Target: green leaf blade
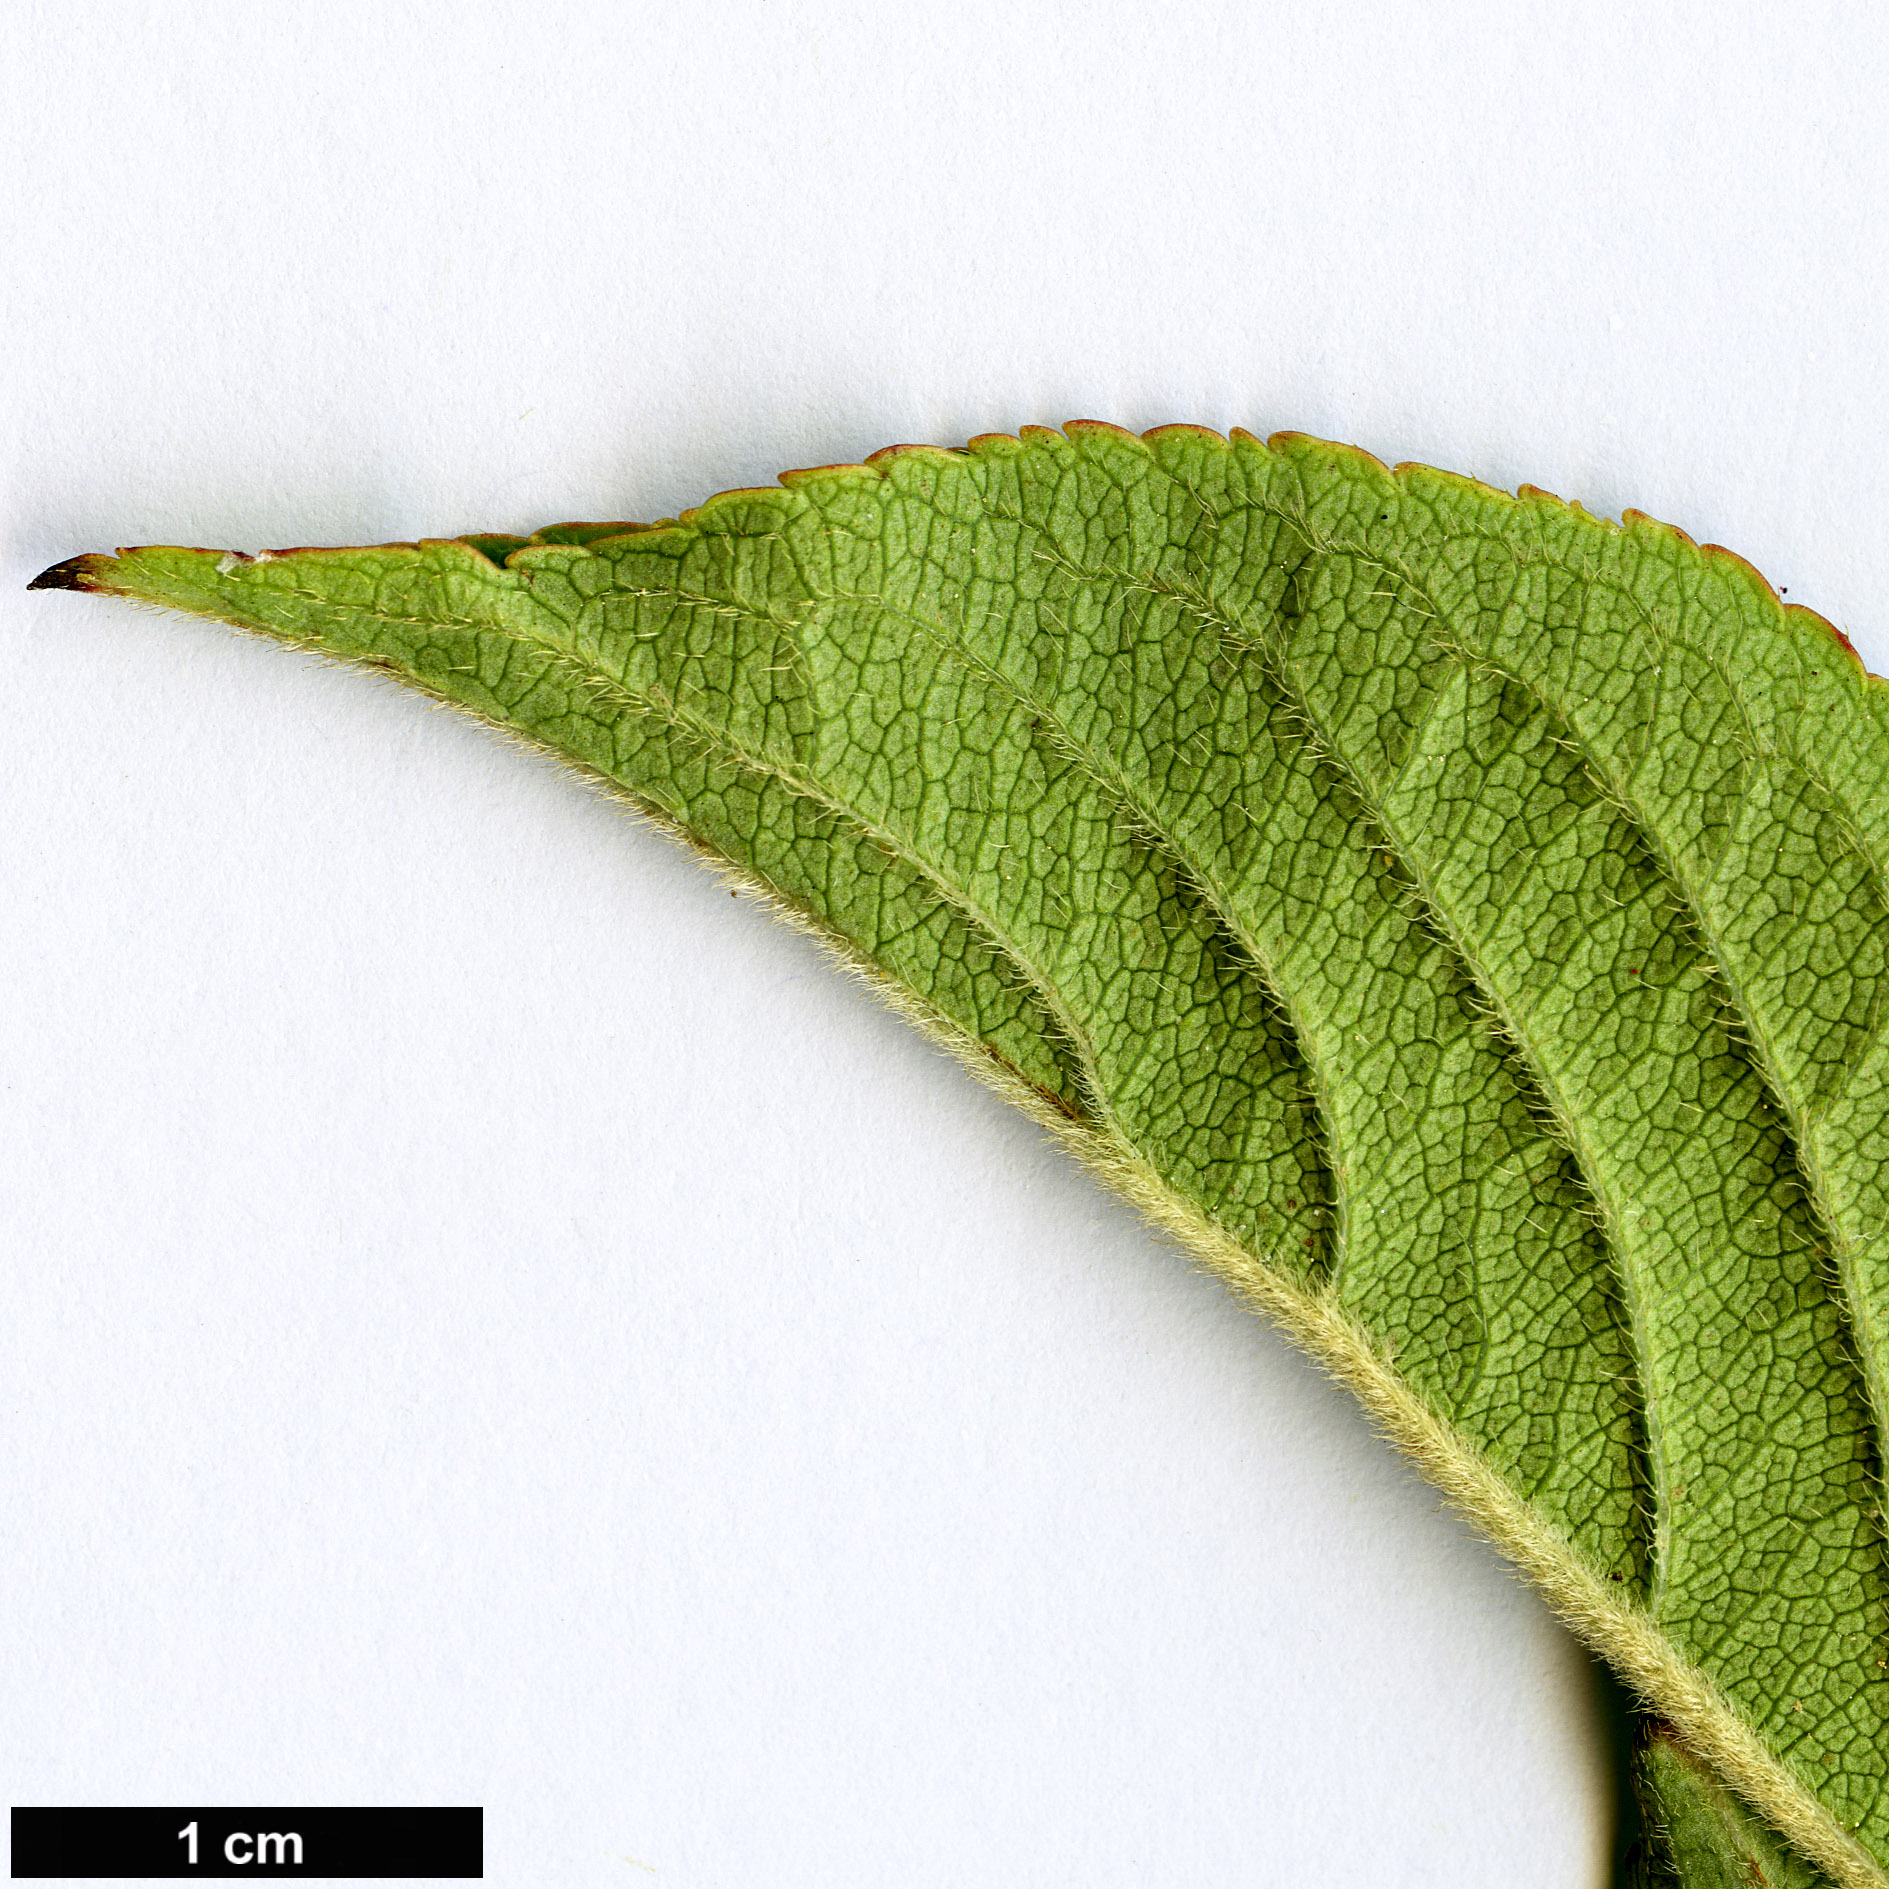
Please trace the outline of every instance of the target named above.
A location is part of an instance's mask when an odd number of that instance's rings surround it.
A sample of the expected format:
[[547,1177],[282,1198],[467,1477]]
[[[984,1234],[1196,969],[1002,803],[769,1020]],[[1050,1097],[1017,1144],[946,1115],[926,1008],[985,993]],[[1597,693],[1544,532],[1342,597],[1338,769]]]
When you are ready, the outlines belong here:
[[1698,1751],[1841,1883],[1889,1881],[1889,1610],[1882,1513],[1888,975],[1881,860],[1889,854],[1889,708],[1834,638],[1732,560],[1640,520],[1615,529],[1568,508],[1303,440],[1081,427],[786,476],[781,491],[728,493],[672,523],[258,558],[157,548],[60,567],[51,580],[211,614],[398,675],[566,758],[727,862],[840,949],[1322,1357]]
[[1766,1830],[1681,1743],[1656,1725],[1635,1754],[1634,1783],[1645,1827],[1653,1834],[1657,1847],[1633,1876],[1632,1889],[1828,1889],[1828,1878]]

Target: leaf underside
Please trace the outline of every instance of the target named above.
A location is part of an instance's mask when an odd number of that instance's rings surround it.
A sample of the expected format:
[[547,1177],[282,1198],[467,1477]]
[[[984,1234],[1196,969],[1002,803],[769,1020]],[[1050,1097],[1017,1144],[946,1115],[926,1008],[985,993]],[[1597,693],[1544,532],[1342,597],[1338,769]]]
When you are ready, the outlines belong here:
[[1889,1883],[1889,1580],[1882,1484],[1889,1360],[1889,695],[1824,621],[1780,601],[1742,560],[1631,512],[1619,527],[1525,487],[1520,496],[1306,438],[1074,425],[784,475],[781,489],[726,492],[677,520],[259,557],[162,547],[71,560],[40,580],[206,614],[385,670],[563,756],[719,858],[842,952],[1321,1357],[1623,1675],[1691,1753],[1840,1883]]
[[1625,1889],[1824,1889],[1829,1880],[1760,1825],[1713,1774],[1664,1728],[1649,1723],[1636,1755],[1635,1780],[1644,1837],[1632,1859]]

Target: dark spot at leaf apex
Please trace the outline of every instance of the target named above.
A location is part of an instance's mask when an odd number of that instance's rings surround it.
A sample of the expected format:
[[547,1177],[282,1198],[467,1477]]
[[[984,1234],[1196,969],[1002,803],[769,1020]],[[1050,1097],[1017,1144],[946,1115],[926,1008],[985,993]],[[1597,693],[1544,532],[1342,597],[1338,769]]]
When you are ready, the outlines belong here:
[[108,561],[97,554],[81,554],[56,563],[39,573],[27,586],[27,590],[63,590],[90,591],[99,588],[95,580],[97,568]]

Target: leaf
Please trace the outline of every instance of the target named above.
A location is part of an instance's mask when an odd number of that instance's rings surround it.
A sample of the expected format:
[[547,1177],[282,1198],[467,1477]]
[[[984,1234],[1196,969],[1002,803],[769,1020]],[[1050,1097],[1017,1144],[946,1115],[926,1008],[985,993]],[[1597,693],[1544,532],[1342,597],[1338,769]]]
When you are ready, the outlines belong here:
[[1632,512],[1616,527],[1527,487],[1518,496],[1312,440],[1081,425],[783,475],[782,489],[727,492],[675,521],[251,557],[160,546],[69,561],[37,580],[199,612],[385,670],[558,753],[773,897],[1312,1352],[1521,1568],[1697,1758],[1841,1885],[1889,1883],[1889,1585],[1882,1476],[1889,1395],[1889,697],[1827,623],[1780,601],[1742,560]]
[[1650,1725],[1635,1758],[1635,1787],[1644,1826],[1653,1834],[1655,1846],[1643,1858],[1630,1889],[1825,1889],[1828,1879],[1761,1826],[1713,1774],[1662,1726]]

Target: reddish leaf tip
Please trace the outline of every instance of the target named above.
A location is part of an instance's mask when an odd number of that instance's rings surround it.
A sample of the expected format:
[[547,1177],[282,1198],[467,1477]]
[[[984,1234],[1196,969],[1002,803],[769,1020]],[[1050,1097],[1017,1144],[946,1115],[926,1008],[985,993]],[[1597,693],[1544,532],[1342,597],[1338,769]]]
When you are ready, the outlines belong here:
[[27,590],[69,590],[85,592],[97,591],[107,588],[99,580],[99,572],[112,561],[108,558],[96,553],[70,557],[43,570],[27,586]]

